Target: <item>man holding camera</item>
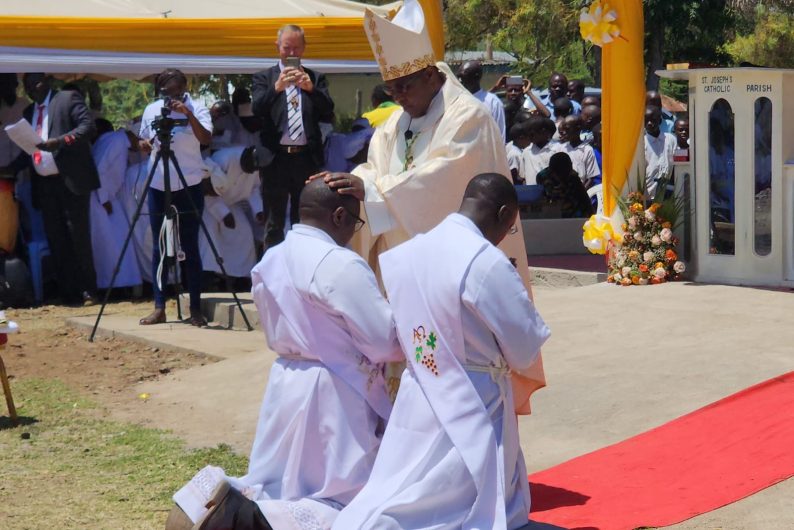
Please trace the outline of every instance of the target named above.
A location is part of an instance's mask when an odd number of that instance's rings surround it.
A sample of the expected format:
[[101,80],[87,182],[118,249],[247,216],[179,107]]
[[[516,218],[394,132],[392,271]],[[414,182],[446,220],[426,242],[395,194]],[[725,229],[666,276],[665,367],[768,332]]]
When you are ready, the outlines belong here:
[[[298,201],[305,182],[308,177],[318,172],[324,161],[322,139],[318,122],[330,120],[334,106],[323,75],[301,66],[300,61],[306,45],[303,29],[294,25],[286,25],[279,30],[276,44],[280,58],[279,64],[253,75],[253,96],[252,105],[254,115],[263,117],[262,146],[276,154],[272,162],[261,170],[263,198],[269,212],[265,241],[266,248],[276,245],[284,240],[284,229],[288,197],[291,205],[290,216],[291,225],[298,222]],[[258,155],[260,166],[264,166],[263,157]]]
[[[174,122],[171,147],[188,187],[183,187],[173,163],[169,163],[169,184],[171,192],[171,204],[178,212],[178,226],[179,246],[183,252],[190,298],[190,324],[196,326],[206,325],[207,321],[201,314],[200,305],[202,268],[198,239],[204,200],[200,184],[205,174],[205,166],[200,149],[201,145],[209,145],[212,138],[212,123],[209,111],[201,102],[193,100],[187,92],[187,79],[181,71],[168,68],[156,77],[155,86],[162,98],[148,105],[143,114],[139,136],[141,150],[151,153],[150,165],[154,163],[155,153],[159,148],[158,129],[162,129],[162,119],[187,120]],[[165,298],[158,280],[165,280],[159,272],[161,256],[158,243],[165,213],[165,177],[163,163],[161,159],[155,169],[148,195],[148,205],[154,244],[152,262],[153,289],[155,308],[153,312],[139,321],[142,326],[166,322]]]

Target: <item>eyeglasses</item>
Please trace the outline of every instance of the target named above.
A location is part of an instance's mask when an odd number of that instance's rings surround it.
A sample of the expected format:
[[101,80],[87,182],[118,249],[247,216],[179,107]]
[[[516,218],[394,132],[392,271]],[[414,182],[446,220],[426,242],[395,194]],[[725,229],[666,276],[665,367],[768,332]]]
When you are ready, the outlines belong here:
[[349,216],[355,220],[354,232],[358,232],[365,224],[365,221],[357,215],[352,212],[346,207],[342,205],[342,207]]
[[425,71],[424,69],[420,71],[409,75],[395,81],[391,81],[386,86],[384,90],[387,94],[393,96],[397,94],[402,94],[408,92],[413,85],[421,78]]

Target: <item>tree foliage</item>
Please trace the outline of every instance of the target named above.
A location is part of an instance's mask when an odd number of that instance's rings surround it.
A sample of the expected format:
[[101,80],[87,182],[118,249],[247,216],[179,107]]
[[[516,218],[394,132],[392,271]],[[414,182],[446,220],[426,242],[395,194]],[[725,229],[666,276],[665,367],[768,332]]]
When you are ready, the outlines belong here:
[[668,63],[689,62],[722,65],[727,65],[730,59],[720,46],[730,37],[737,21],[735,12],[727,6],[725,0],[645,0],[643,4],[644,9],[646,36],[646,53],[647,87],[657,89],[659,81],[654,72],[663,68]]
[[103,105],[103,113],[105,118],[118,127],[137,116],[141,115],[147,104],[154,99],[152,83],[121,79],[100,83]]
[[738,36],[731,42],[725,45],[724,49],[733,59],[736,63],[747,62],[762,66],[782,68],[794,68],[794,24],[792,24],[792,13],[780,7],[772,7],[758,6],[754,12],[754,23],[751,31]]
[[567,73],[572,78],[580,78],[592,83],[596,74],[596,57],[592,46],[583,42],[579,36],[578,23],[579,12],[588,0],[448,0],[446,4],[447,44],[448,49],[482,49],[488,41],[495,48],[509,53],[518,60],[517,69],[528,77],[545,83],[551,72],[559,70]]

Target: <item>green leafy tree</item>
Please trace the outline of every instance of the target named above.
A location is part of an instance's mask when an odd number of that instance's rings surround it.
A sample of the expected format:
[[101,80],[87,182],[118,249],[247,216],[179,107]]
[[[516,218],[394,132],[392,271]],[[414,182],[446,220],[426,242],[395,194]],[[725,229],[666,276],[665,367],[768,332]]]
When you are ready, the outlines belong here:
[[590,2],[586,0],[564,0],[551,2],[547,0],[447,0],[446,5],[447,49],[482,49],[487,43],[512,55],[518,61],[517,70],[534,80],[537,86],[542,86],[553,71],[563,71],[571,78],[581,78],[590,83],[599,77],[597,69],[598,55],[592,46],[584,42],[579,36],[578,23],[579,10]]
[[737,63],[748,62],[762,66],[784,68],[794,68],[794,24],[792,24],[792,12],[777,6],[767,7],[762,5],[756,7],[753,13],[754,23],[752,30],[738,36],[731,42],[725,45],[724,49],[733,59]]
[[118,128],[129,120],[141,115],[147,104],[155,98],[152,82],[143,82],[121,79],[110,80],[99,84],[102,96],[104,116]]
[[731,34],[737,22],[735,11],[723,0],[644,0],[644,7],[646,42],[646,54],[647,85],[649,89],[659,89],[659,78],[654,72],[664,68],[667,63],[684,62],[693,62],[726,65],[731,59],[721,46]]

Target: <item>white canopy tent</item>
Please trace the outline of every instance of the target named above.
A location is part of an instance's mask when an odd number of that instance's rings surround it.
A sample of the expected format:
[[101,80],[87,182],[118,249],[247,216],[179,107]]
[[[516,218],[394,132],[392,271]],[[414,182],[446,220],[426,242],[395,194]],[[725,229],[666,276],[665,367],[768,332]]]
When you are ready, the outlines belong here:
[[[298,24],[305,29],[308,45],[304,63],[328,73],[377,72],[377,67],[363,31],[362,21],[365,5],[347,0],[76,0],[56,3],[50,0],[14,0],[0,5],[0,72],[45,71],[51,73],[97,74],[112,77],[141,77],[174,65],[191,74],[222,73],[250,73],[273,65],[277,59],[274,42],[278,28],[287,23]],[[372,8],[382,13],[396,10],[402,3]]]

